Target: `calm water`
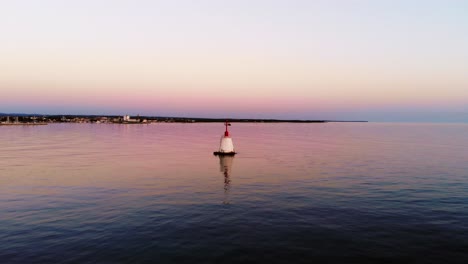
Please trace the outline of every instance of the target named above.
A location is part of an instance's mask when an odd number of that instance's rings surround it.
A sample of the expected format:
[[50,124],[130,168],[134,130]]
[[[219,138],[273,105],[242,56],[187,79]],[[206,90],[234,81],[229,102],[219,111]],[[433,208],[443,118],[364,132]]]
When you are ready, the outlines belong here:
[[468,263],[468,124],[384,124],[362,123],[298,124],[234,124],[231,131],[238,154],[233,158],[221,158],[211,155],[218,146],[223,124],[164,124],[142,125],[68,124],[22,127],[0,127],[0,263],[312,263],[373,263],[382,261],[400,263]]

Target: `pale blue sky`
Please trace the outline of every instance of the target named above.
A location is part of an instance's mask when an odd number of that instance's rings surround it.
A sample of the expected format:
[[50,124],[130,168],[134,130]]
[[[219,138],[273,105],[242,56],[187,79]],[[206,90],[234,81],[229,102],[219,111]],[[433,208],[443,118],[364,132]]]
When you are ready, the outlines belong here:
[[0,112],[75,113],[130,113],[175,115],[304,118],[336,117],[381,120],[408,118],[408,113],[418,116],[434,113],[468,112],[468,1],[223,1],[31,1],[0,1],[0,88],[3,94],[0,98]]

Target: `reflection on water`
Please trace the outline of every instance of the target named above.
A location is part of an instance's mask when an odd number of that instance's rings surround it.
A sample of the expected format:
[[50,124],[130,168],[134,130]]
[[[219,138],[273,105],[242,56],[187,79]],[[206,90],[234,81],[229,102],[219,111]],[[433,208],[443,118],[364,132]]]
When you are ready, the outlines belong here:
[[230,179],[234,157],[234,156],[219,155],[220,173],[221,171],[224,177],[224,195],[223,204],[229,204],[229,196],[231,185],[231,179]]
[[327,263],[468,263],[468,132],[468,124],[388,124],[356,123],[300,124],[239,124],[232,128],[239,154],[234,157],[213,157],[212,150],[219,145],[219,124],[190,124],[119,125],[75,124],[53,124],[37,127],[0,127],[0,263]]

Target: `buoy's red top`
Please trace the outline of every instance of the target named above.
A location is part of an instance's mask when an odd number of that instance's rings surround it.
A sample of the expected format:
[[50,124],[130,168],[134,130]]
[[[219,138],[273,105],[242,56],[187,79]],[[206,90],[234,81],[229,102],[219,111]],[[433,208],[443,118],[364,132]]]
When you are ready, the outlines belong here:
[[225,123],[225,127],[226,127],[225,131],[225,135],[223,136],[228,137],[229,137],[228,125],[229,127],[231,125],[226,119]]

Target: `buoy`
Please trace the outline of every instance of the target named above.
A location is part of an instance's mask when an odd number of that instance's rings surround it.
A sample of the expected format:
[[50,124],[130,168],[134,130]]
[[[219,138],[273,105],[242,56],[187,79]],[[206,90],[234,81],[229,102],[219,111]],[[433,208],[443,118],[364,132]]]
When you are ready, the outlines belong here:
[[225,131],[223,136],[221,137],[219,150],[214,152],[213,154],[216,155],[235,155],[236,153],[234,149],[232,138],[231,138],[227,127],[232,125],[227,121],[225,123]]

